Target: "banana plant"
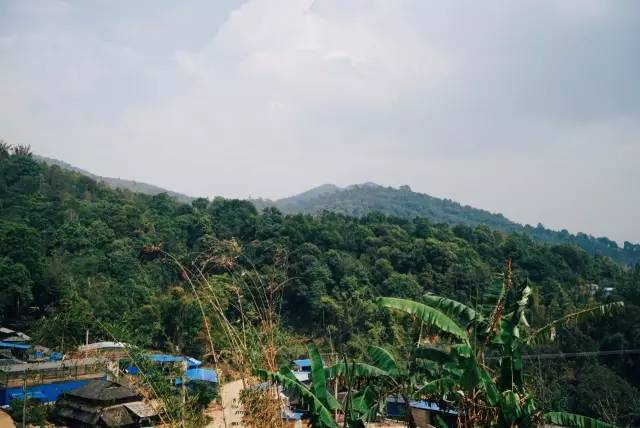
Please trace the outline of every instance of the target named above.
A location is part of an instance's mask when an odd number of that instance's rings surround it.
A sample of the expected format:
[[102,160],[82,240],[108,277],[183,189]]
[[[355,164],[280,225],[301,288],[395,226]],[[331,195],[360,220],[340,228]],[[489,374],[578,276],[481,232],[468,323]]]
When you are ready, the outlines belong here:
[[294,375],[288,366],[282,366],[278,372],[275,372],[259,369],[254,370],[254,374],[262,380],[269,381],[280,385],[285,389],[297,395],[309,412],[312,426],[315,428],[339,428],[333,416],[333,412],[337,410],[341,410],[341,406],[328,390],[327,385],[327,378],[325,374],[325,368],[317,348],[315,345],[309,345],[308,348],[309,357],[311,361],[311,371],[310,373],[311,385],[308,387],[299,381]]
[[[356,362],[348,363],[339,363],[327,369],[328,377],[336,379],[342,377],[357,391],[354,395],[354,401],[359,407],[354,407],[355,413],[351,418],[363,421],[373,421],[381,413],[385,411],[387,396],[392,395],[400,395],[407,404],[409,402],[416,385],[415,377],[410,374],[408,370],[400,365],[388,350],[371,344],[366,351],[371,363]],[[410,428],[415,428],[416,424],[410,412],[407,412],[407,422]]]
[[[380,395],[376,385],[360,381],[364,378],[380,377],[387,373],[382,370],[363,363],[347,362],[346,360],[331,367],[325,367],[316,346],[308,345],[308,351],[311,362],[311,370],[310,375],[311,385],[308,387],[297,380],[291,370],[286,366],[281,367],[278,373],[264,370],[254,370],[255,374],[261,379],[280,384],[285,389],[297,395],[309,411],[311,424],[315,428],[339,428],[333,415],[336,411],[344,415],[343,428],[364,428],[364,422],[374,420],[379,413]],[[331,379],[335,380],[342,379],[346,390],[345,399],[342,404],[329,392],[328,383]]]
[[[419,342],[415,357],[434,363],[437,367],[434,379],[422,385],[417,394],[434,399],[447,399],[457,402],[460,426],[537,426],[542,420],[561,426],[587,428],[611,428],[609,424],[582,416],[559,412],[543,414],[536,406],[532,396],[524,388],[522,351],[526,345],[553,338],[557,326],[596,315],[607,315],[622,306],[622,302],[599,305],[569,314],[538,329],[531,328],[526,318],[526,310],[532,290],[528,285],[516,286],[511,281],[509,266],[502,281],[495,282],[487,291],[479,308],[472,308],[457,301],[438,296],[429,295],[424,298],[424,303],[388,297],[378,298],[379,305],[409,313],[441,335],[439,347],[424,347]],[[499,370],[495,373],[487,364],[488,357],[497,358]]]

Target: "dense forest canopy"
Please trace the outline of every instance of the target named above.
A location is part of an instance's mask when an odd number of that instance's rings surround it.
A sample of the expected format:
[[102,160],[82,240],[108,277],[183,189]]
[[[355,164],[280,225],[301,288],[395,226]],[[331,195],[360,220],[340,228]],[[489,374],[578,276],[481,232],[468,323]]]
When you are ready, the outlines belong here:
[[[597,237],[584,233],[571,234],[565,229],[557,231],[546,228],[540,223],[535,226],[518,224],[499,213],[494,213],[466,205],[447,199],[443,199],[412,191],[410,187],[405,185],[398,188],[386,187],[370,182],[341,188],[332,184],[325,184],[296,195],[276,200],[262,199],[252,199],[251,201],[259,211],[269,207],[275,207],[285,214],[318,214],[325,210],[357,217],[372,213],[382,213],[390,216],[411,220],[417,217],[425,217],[434,223],[463,224],[472,226],[485,225],[503,232],[524,232],[542,242],[552,244],[571,244],[576,245],[591,254],[605,255],[620,263],[632,266],[640,261],[640,245],[625,241],[621,248],[615,241],[605,237]],[[150,195],[166,193],[181,202],[189,204],[196,198],[148,184],[125,179],[98,176],[59,160],[36,155],[37,160],[85,175],[114,189],[123,189]]]
[[361,216],[374,212],[379,212],[392,216],[411,220],[417,217],[427,217],[433,222],[444,222],[452,225],[463,224],[472,226],[485,225],[504,232],[524,232],[542,242],[554,244],[575,244],[591,254],[599,254],[608,256],[621,263],[631,265],[640,262],[640,244],[625,242],[621,248],[616,242],[604,237],[594,237],[585,233],[571,234],[566,230],[556,231],[545,228],[541,223],[536,226],[518,224],[508,219],[501,214],[479,209],[447,199],[443,199],[412,191],[410,187],[405,185],[398,188],[386,187],[373,183],[366,183],[342,188],[332,185],[323,185],[298,195],[273,201],[260,199],[254,201],[258,209],[273,206],[287,214],[297,213],[316,214],[324,210],[354,216]]
[[[316,214],[285,214],[273,207],[259,212],[250,201],[197,199],[188,205],[162,194],[152,196],[109,188],[84,175],[37,162],[28,152],[0,148],[0,323],[28,331],[42,343],[59,349],[83,342],[87,328],[94,338],[116,338],[159,350],[184,352],[201,357],[203,317],[177,262],[188,265],[214,242],[233,240],[239,244],[252,268],[259,272],[271,269],[276,248],[287,252],[287,276],[282,313],[287,329],[294,338],[319,340],[322,346],[332,346],[351,355],[363,354],[369,344],[390,345],[400,353],[407,344],[407,326],[373,303],[377,296],[393,296],[417,300],[429,291],[473,305],[508,260],[512,260],[515,279],[530,283],[533,295],[528,317],[538,324],[590,303],[622,299],[626,308],[619,315],[561,329],[559,344],[531,348],[530,353],[548,353],[628,349],[640,349],[640,265],[624,266],[603,255],[592,255],[572,243],[541,244],[518,228],[508,232],[482,224],[448,224],[423,215],[412,218],[364,212],[354,216],[323,211]],[[640,363],[637,355],[536,361],[530,378],[544,408],[573,410],[599,417],[613,409],[624,423],[637,418]],[[158,248],[175,259],[158,256]]]

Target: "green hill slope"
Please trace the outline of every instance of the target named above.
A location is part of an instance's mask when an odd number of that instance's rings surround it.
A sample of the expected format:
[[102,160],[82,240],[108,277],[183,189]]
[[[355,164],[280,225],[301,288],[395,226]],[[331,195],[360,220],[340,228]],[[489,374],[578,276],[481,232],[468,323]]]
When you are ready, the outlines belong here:
[[[272,206],[287,214],[301,213],[308,214],[317,214],[323,211],[329,211],[357,217],[376,212],[404,219],[411,219],[424,216],[434,223],[461,224],[472,226],[485,225],[503,232],[524,232],[545,243],[577,245],[589,253],[607,256],[622,264],[631,265],[640,262],[640,245],[627,242],[621,247],[615,242],[605,237],[595,237],[585,233],[572,234],[565,230],[559,231],[550,230],[542,226],[521,225],[508,219],[499,213],[493,213],[446,199],[437,198],[426,194],[414,192],[407,185],[399,188],[386,187],[370,182],[348,186],[343,188],[331,184],[325,184],[296,195],[274,201],[266,199],[257,199],[250,201],[260,210]],[[82,174],[115,189],[124,189],[134,192],[150,195],[165,193],[183,203],[191,203],[195,198],[146,183],[111,177],[102,177],[59,160],[40,156],[35,157],[40,161]]]
[[597,238],[584,233],[572,234],[565,230],[559,231],[550,230],[542,226],[521,225],[508,219],[499,213],[494,213],[464,205],[451,200],[438,198],[412,191],[407,185],[399,188],[386,187],[371,183],[366,183],[342,188],[329,184],[318,187],[298,195],[273,201],[263,200],[253,201],[260,208],[274,206],[285,213],[299,213],[316,214],[324,210],[354,216],[362,216],[373,212],[377,212],[401,218],[410,219],[418,217],[427,217],[430,221],[452,224],[463,224],[474,226],[483,224],[504,232],[524,232],[541,241],[556,244],[574,244],[593,254],[606,255],[621,263],[631,265],[640,262],[640,245],[627,242],[621,248],[616,242],[604,237]]
[[[624,314],[579,325],[559,325],[557,335],[562,340],[526,352],[564,353],[588,350],[636,349],[640,347],[640,266],[629,270],[604,257],[595,257],[572,245],[544,245],[523,233],[502,233],[484,225],[474,226],[436,224],[424,218],[406,219],[375,214],[354,217],[325,211],[317,215],[283,214],[275,209],[259,212],[249,201],[217,199],[210,201],[199,199],[185,205],[164,194],[147,195],[109,187],[81,174],[34,161],[33,157],[0,150],[0,324],[27,332],[38,343],[63,351],[84,342],[87,329],[91,340],[120,340],[163,352],[179,352],[210,361],[210,347],[224,351],[230,347],[220,325],[213,325],[212,344],[203,335],[204,322],[200,302],[208,313],[214,310],[208,301],[196,300],[193,286],[215,298],[235,325],[254,321],[253,314],[241,315],[237,303],[239,296],[255,296],[256,283],[283,280],[281,314],[282,330],[282,362],[300,355],[289,344],[312,340],[325,351],[332,349],[359,360],[368,344],[388,345],[403,359],[418,337],[431,337],[431,332],[414,329],[400,317],[391,316],[373,303],[379,295],[418,299],[429,291],[474,305],[474,299],[486,289],[509,258],[513,263],[514,278],[531,286],[532,300],[528,310],[535,328],[572,309],[589,306],[611,298],[625,300]],[[599,387],[616,394],[616,404],[634,410],[635,387],[640,385],[640,362],[633,358],[555,361],[526,375],[545,387],[543,397],[553,396],[566,410],[581,411],[601,396]],[[186,281],[185,268],[200,268],[202,260],[219,259],[219,266],[202,273],[217,287],[211,289]],[[588,406],[588,415],[600,416]]]
[[96,175],[90,172],[72,165],[60,160],[34,154],[34,158],[49,165],[56,165],[63,169],[76,172],[102,183],[113,189],[125,189],[134,192],[150,195],[155,195],[165,193],[181,202],[189,203],[196,198],[181,193],[175,192],[147,183],[112,177],[105,177]]

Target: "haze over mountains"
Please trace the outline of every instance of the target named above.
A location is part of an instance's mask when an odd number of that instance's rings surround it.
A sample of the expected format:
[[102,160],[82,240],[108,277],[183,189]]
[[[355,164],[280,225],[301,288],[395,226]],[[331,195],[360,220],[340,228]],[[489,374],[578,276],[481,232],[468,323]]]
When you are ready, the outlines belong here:
[[87,176],[112,188],[126,189],[135,192],[151,195],[165,193],[184,203],[190,203],[194,198],[181,193],[169,190],[147,183],[124,179],[120,178],[100,176],[60,160],[38,155],[33,155],[36,159],[50,165],[56,165],[64,169],[77,172],[83,175]]
[[[324,211],[329,211],[352,216],[362,216],[376,212],[404,219],[412,219],[416,217],[425,217],[434,223],[458,224],[472,226],[485,225],[503,232],[524,232],[536,239],[551,244],[569,243],[579,246],[589,253],[605,255],[623,264],[633,264],[640,261],[640,245],[625,241],[622,247],[607,237],[595,237],[585,233],[570,234],[567,230],[556,231],[545,228],[541,223],[536,226],[518,224],[499,213],[493,213],[456,202],[412,191],[408,185],[397,188],[383,186],[375,183],[369,182],[342,187],[331,184],[324,184],[296,195],[275,200],[257,198],[251,200],[259,211],[268,207],[274,207],[287,214],[314,214]],[[104,183],[111,188],[120,188],[151,195],[166,193],[182,202],[189,203],[196,198],[150,184],[118,178],[97,176],[87,171],[59,160],[38,156],[41,161],[83,174]]]

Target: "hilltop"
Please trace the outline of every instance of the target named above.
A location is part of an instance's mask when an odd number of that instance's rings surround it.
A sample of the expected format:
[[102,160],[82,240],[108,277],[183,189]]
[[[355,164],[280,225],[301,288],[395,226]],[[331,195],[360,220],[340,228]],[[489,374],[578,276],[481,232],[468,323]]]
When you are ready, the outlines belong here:
[[[433,223],[457,224],[472,226],[485,225],[505,233],[522,232],[544,243],[576,245],[591,254],[607,256],[620,263],[630,265],[640,262],[640,245],[627,242],[621,247],[614,241],[606,237],[595,237],[586,233],[571,234],[565,229],[558,231],[549,229],[540,224],[534,226],[520,224],[509,219],[500,213],[494,213],[457,202],[449,199],[439,198],[414,191],[407,185],[395,188],[370,182],[340,187],[334,184],[323,184],[296,195],[275,200],[258,198],[250,200],[258,210],[273,206],[286,214],[316,214],[327,211],[358,217],[377,212],[394,217],[411,220],[418,217],[424,217]],[[126,179],[100,176],[62,161],[42,156],[34,156],[39,161],[87,176],[113,189],[124,189],[134,192],[153,196],[164,193],[181,202],[189,204],[197,198],[146,183]]]
[[584,233],[571,234],[566,230],[557,231],[546,228],[541,224],[534,226],[520,224],[509,219],[500,213],[495,213],[465,205],[449,199],[439,198],[413,191],[406,185],[398,188],[388,187],[369,182],[349,186],[342,188],[332,184],[325,184],[296,195],[276,200],[259,199],[252,201],[260,210],[271,205],[288,214],[298,213],[313,214],[328,211],[359,217],[375,212],[405,219],[413,219],[417,217],[426,217],[433,223],[461,224],[471,226],[485,225],[506,233],[515,232],[523,232],[542,242],[556,244],[571,244],[579,246],[591,254],[605,255],[621,263],[630,265],[640,262],[640,245],[627,242],[621,248],[616,242],[605,237],[597,237]]
[[79,173],[83,175],[91,178],[98,182],[105,184],[108,187],[114,189],[125,189],[134,192],[153,196],[158,194],[165,193],[181,202],[189,203],[196,198],[180,193],[169,190],[150,184],[126,179],[111,177],[100,176],[60,160],[39,155],[34,155],[35,159],[48,165],[56,165],[63,169]]

